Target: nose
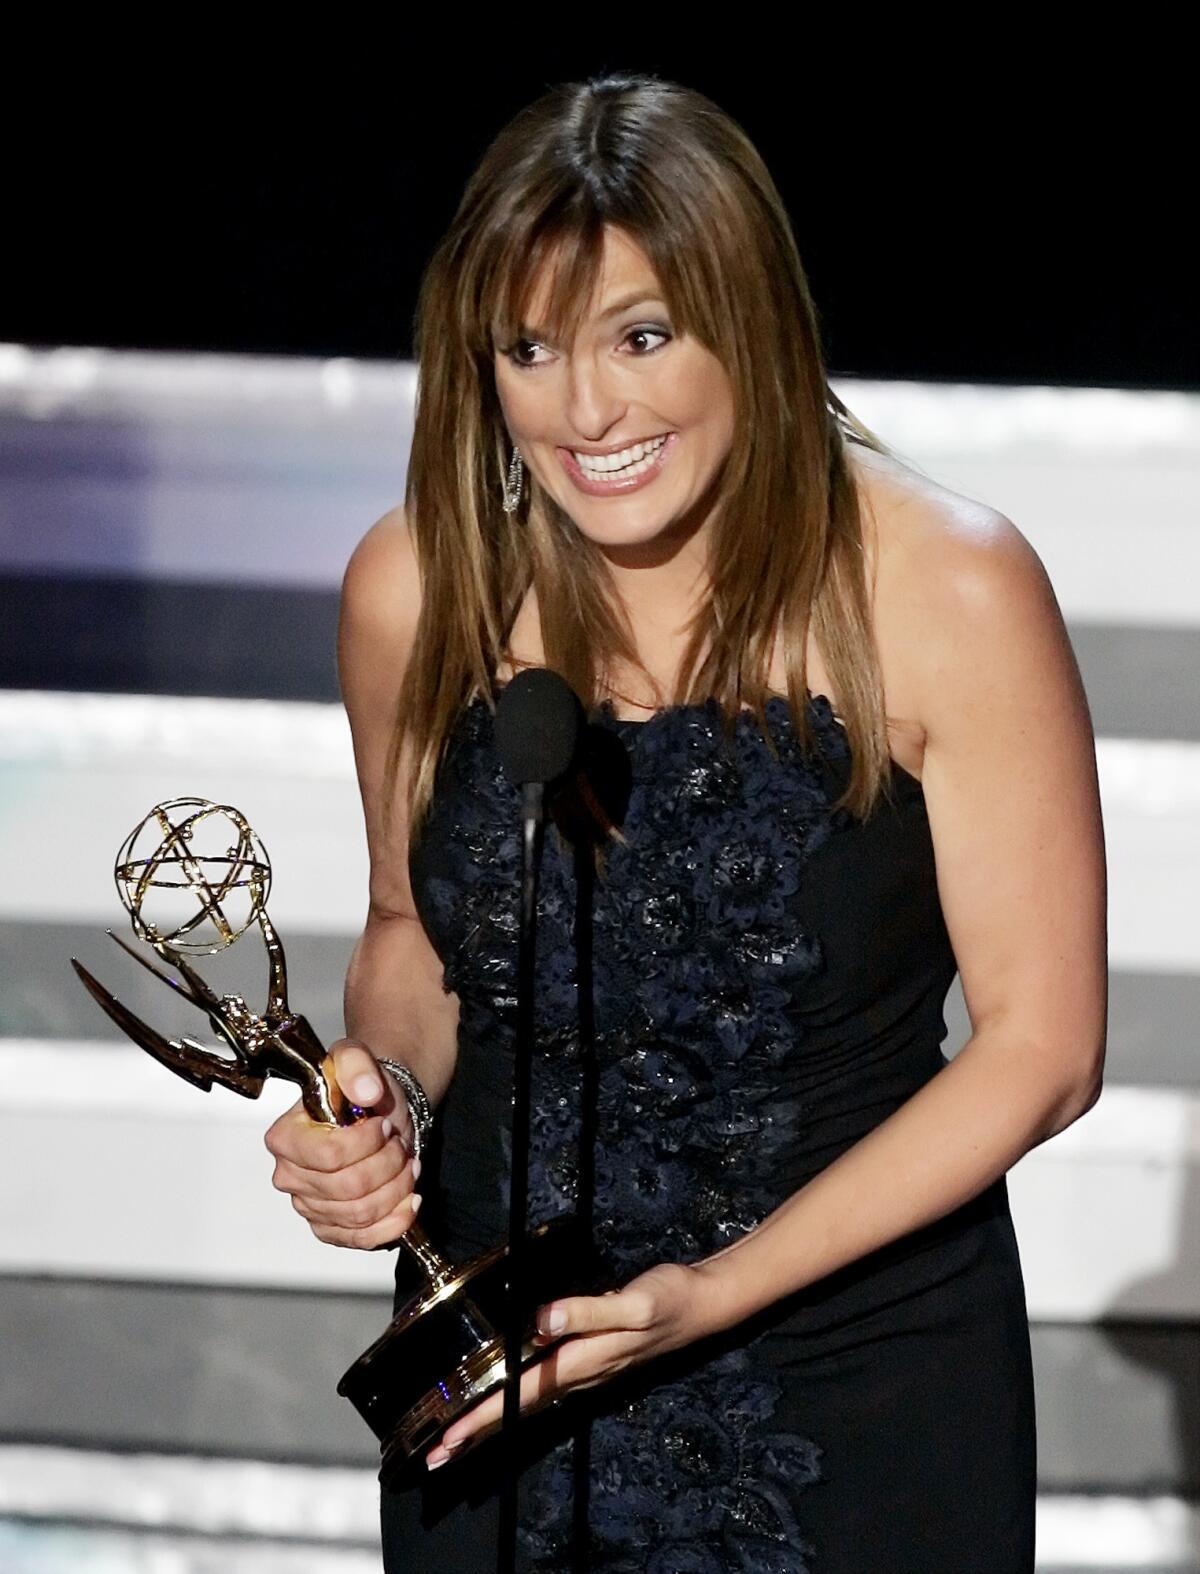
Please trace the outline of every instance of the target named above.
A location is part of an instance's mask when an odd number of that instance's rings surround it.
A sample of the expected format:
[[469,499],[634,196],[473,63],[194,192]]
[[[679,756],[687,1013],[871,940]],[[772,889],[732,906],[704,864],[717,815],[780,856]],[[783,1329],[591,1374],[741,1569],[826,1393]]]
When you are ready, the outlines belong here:
[[585,441],[600,442],[625,413],[627,402],[619,386],[619,378],[598,358],[586,355],[571,356],[567,371],[567,418],[573,430]]

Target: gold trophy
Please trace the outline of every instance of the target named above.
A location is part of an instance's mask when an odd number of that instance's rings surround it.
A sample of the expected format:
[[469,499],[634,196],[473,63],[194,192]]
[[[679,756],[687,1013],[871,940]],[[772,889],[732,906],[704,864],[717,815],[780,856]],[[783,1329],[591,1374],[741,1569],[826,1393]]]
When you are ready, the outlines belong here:
[[[284,949],[265,911],[272,873],[265,849],[239,810],[192,797],[159,803],[132,831],[117,856],[114,879],[136,936],[173,967],[179,978],[169,976],[114,934],[106,932],[133,959],[205,1013],[225,1052],[185,1035],[170,1041],[134,1015],[73,957],[72,965],[88,991],[120,1029],[168,1069],[207,1092],[216,1082],[246,1097],[257,1098],[269,1076],[297,1083],[309,1117],[326,1125],[348,1125],[365,1114],[338,1087],[331,1059],[306,1019],[289,1008]],[[378,1339],[349,1367],[336,1386],[368,1423],[381,1445],[380,1481],[394,1486],[460,1413],[505,1383],[506,1244],[498,1245],[457,1268],[442,1256],[415,1219],[398,1240],[418,1268],[419,1284]],[[521,1357],[523,1367],[547,1354],[550,1344],[533,1344],[534,1312],[546,1300],[584,1287],[583,1258],[572,1221],[558,1217],[537,1227],[526,1237],[527,1282],[519,1287],[525,1321]],[[239,994],[217,995],[186,959],[187,954],[215,954],[228,948],[256,923],[269,958],[266,1008],[257,1014]]]

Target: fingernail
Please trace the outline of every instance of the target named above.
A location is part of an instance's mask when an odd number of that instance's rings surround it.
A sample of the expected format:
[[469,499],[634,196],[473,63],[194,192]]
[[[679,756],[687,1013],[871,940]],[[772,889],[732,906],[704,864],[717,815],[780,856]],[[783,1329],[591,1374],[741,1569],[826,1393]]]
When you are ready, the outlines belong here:
[[434,1470],[445,1464],[451,1456],[447,1451],[441,1449],[431,1454],[427,1460],[427,1466],[429,1470]]
[[350,1094],[361,1104],[374,1104],[381,1096],[382,1091],[378,1079],[368,1074],[363,1074],[353,1081],[350,1086]]
[[418,1158],[413,1158],[411,1164],[411,1171],[414,1182],[419,1179],[421,1171],[421,1160]]
[[385,1117],[381,1125],[382,1135],[385,1141],[390,1138],[393,1132],[393,1126],[390,1118]]
[[562,1330],[566,1322],[565,1312],[558,1308],[552,1309],[540,1319],[539,1324],[541,1331],[552,1334]]
[[422,1198],[420,1194],[412,1194],[411,1210],[414,1216],[421,1206]]

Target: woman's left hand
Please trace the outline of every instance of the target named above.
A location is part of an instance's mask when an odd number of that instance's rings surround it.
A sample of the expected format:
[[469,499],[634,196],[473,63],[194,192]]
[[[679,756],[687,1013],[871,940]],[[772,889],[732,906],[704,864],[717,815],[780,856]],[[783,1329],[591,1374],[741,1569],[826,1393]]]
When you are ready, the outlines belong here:
[[[547,1355],[522,1372],[520,1388],[521,1411],[541,1409],[573,1391],[598,1386],[631,1367],[694,1341],[723,1327],[717,1312],[714,1282],[702,1265],[657,1264],[621,1288],[601,1295],[561,1298],[538,1309],[539,1343],[558,1342]],[[502,1386],[455,1420],[425,1459],[430,1469],[457,1457],[502,1426],[504,1392]],[[563,1323],[551,1326],[552,1313],[562,1313]]]

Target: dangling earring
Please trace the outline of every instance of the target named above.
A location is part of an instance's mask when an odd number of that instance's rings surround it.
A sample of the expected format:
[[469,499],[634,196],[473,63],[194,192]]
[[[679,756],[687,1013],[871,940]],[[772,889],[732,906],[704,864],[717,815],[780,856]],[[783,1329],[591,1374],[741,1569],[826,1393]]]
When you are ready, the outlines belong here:
[[503,484],[503,511],[510,515],[516,511],[520,502],[523,483],[523,461],[519,449],[514,445],[506,480]]

